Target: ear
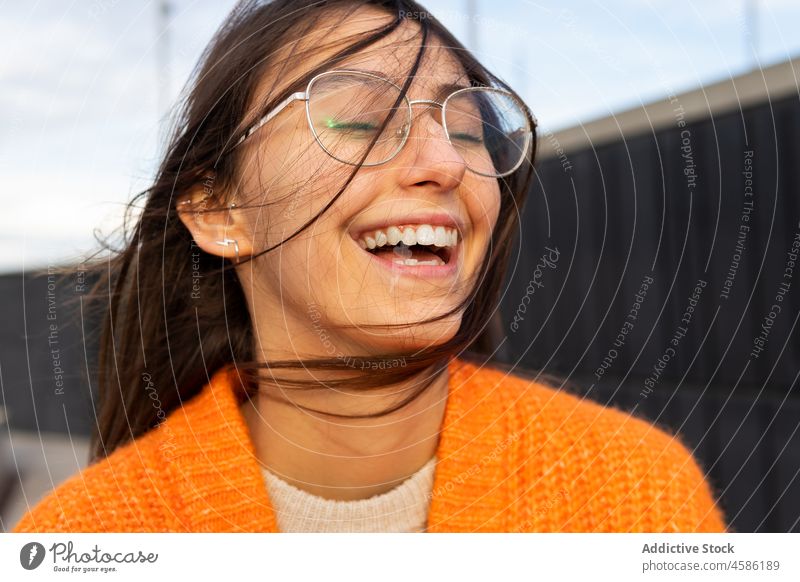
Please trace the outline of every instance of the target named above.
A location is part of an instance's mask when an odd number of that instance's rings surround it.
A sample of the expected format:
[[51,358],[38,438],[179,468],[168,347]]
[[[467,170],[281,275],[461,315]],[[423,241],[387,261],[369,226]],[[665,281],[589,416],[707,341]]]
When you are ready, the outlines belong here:
[[197,246],[208,253],[235,261],[236,257],[235,247],[232,243],[222,244],[226,240],[235,240],[238,246],[239,259],[246,257],[253,253],[252,234],[244,214],[213,193],[213,178],[207,176],[202,182],[197,184],[176,200],[179,217],[191,234]]

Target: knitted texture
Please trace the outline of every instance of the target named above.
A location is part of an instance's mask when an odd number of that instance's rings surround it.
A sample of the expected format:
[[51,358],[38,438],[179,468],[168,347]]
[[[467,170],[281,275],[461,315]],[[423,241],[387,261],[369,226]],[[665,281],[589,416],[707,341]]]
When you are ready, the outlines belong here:
[[[679,438],[639,418],[497,369],[454,357],[449,362],[448,399],[436,454],[437,461],[427,520],[427,532],[725,532],[724,517],[698,464]],[[217,370],[202,391],[175,410],[159,426],[65,481],[30,510],[14,528],[18,532],[278,532],[276,517],[248,429],[239,408],[240,387],[234,368],[227,366]]]
[[268,494],[276,515],[279,532],[424,532],[437,459],[433,457],[420,469],[389,491],[364,499],[343,501],[327,499],[304,491],[288,483],[266,469],[264,473]]

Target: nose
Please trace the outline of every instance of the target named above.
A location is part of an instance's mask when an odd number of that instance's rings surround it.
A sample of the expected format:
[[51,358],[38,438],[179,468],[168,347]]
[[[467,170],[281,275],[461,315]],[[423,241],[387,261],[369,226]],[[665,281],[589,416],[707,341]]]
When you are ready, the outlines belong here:
[[437,191],[445,192],[453,190],[461,184],[466,170],[466,165],[464,159],[449,141],[441,121],[441,107],[429,102],[416,104],[422,111],[413,117],[406,145],[394,161],[405,170],[403,181],[404,186],[424,187]]

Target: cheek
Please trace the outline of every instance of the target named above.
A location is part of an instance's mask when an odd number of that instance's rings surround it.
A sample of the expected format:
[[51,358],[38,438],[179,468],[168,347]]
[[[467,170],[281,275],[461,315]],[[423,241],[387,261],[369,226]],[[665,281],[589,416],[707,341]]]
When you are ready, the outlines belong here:
[[491,227],[493,229],[498,219],[500,209],[501,201],[501,193],[500,188],[495,181],[495,186],[492,191],[490,209],[488,216],[490,217]]
[[495,226],[498,219],[500,208],[500,190],[499,185],[495,179],[478,182],[471,189],[472,194],[467,197],[467,204],[472,223],[477,232],[485,236],[490,236]]
[[[309,222],[316,221],[290,243],[310,232],[329,229],[330,216],[339,205],[339,201],[317,218],[338,192],[346,180],[348,168],[344,169],[328,156],[315,148],[292,153],[280,152],[280,143],[269,143],[249,159],[249,165],[245,170],[241,188],[242,198],[252,209],[249,218],[257,246],[272,247],[291,236]],[[340,199],[347,197],[346,192]]]
[[346,293],[347,286],[343,284],[344,274],[340,267],[343,261],[340,257],[343,251],[339,247],[339,243],[326,233],[305,232],[263,255],[257,267],[256,275],[263,289],[267,290],[271,300],[285,309],[295,305],[299,308],[310,303],[322,305],[328,308],[335,304],[335,295]]
[[[260,250],[277,247],[261,256],[265,282],[277,293],[281,287],[285,302],[302,302],[311,297],[322,303],[323,296],[338,292],[337,288],[349,285],[353,275],[340,267],[353,263],[353,253],[362,251],[345,238],[349,216],[358,209],[349,187],[330,207],[326,208],[348,177],[342,174],[341,168],[332,168],[323,163],[314,165],[303,159],[295,161],[296,166],[274,177],[268,177],[266,171],[259,174],[256,183],[271,184],[255,196],[249,219],[256,248]],[[307,224],[303,231],[292,237]]]

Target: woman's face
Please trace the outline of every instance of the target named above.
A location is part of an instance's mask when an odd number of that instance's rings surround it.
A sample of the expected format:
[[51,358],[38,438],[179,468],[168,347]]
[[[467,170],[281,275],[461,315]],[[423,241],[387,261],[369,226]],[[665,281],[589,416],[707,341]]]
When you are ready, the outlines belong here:
[[[448,311],[461,302],[477,282],[476,278],[498,216],[500,201],[499,181],[470,172],[458,152],[448,143],[440,120],[440,108],[413,105],[413,119],[406,146],[386,164],[360,168],[340,198],[301,234],[238,269],[254,320],[259,347],[267,358],[328,357],[407,351],[445,342],[455,334],[461,324],[461,312],[433,323],[415,324]],[[330,157],[313,139],[303,101],[296,101],[256,133],[242,147],[241,183],[236,186],[236,202],[253,208],[239,211],[246,223],[254,254],[278,244],[320,213],[329,204],[354,168]],[[336,67],[376,72],[401,85],[418,51],[419,36],[415,25],[407,22],[396,32]],[[424,239],[429,232],[424,224],[449,236],[456,229],[456,246],[441,254],[449,256],[449,262],[441,266],[406,266],[393,262],[407,259],[409,250],[421,261],[441,262],[421,249],[387,250],[376,255],[363,248],[359,240],[372,244],[368,238],[380,240],[395,226],[408,242],[407,228]],[[407,97],[443,101],[440,86],[469,84],[454,54],[432,39]],[[371,7],[299,41],[314,46],[338,41],[386,22],[390,16]],[[266,74],[254,104],[285,85],[274,87],[275,75]],[[324,49],[302,63],[308,69],[328,56]],[[291,83],[291,75],[278,74],[279,83]],[[393,324],[413,324],[409,327],[387,327]]]

